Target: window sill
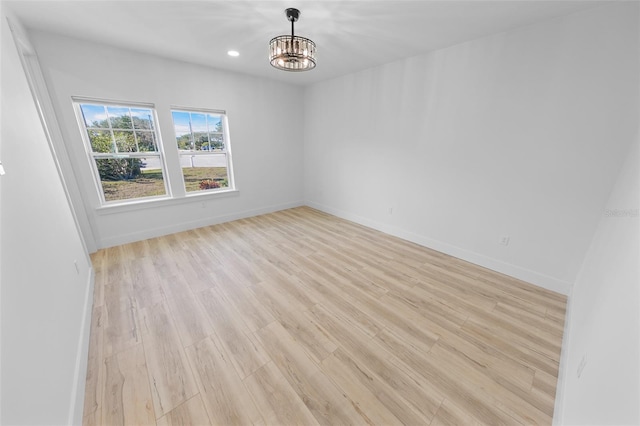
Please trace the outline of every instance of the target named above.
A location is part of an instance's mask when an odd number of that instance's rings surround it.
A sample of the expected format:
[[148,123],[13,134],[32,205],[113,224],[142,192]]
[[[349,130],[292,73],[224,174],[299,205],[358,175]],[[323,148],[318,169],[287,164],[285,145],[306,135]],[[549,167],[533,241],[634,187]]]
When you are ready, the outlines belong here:
[[201,202],[211,199],[233,196],[237,196],[240,192],[236,189],[231,189],[213,192],[206,192],[191,194],[178,198],[154,198],[118,204],[112,204],[106,205],[96,208],[97,215],[107,215],[140,210],[144,209]]

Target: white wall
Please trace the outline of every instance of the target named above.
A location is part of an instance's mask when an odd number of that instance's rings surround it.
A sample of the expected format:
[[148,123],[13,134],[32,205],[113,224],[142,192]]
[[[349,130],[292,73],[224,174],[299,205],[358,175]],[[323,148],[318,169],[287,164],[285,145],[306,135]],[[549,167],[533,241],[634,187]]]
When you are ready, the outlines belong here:
[[639,145],[637,141],[632,148],[604,210],[596,233],[572,291],[567,332],[564,341],[558,402],[558,424],[575,425],[597,424],[602,425],[640,425],[640,272],[639,268],[640,204],[640,162]]
[[[311,86],[305,94],[305,199],[312,206],[417,242],[562,293],[567,294],[575,278],[612,185],[637,128],[638,106],[638,6],[636,2],[605,6],[403,60]],[[500,235],[511,235],[508,247],[498,244]]]
[[[50,34],[34,32],[31,36],[57,113],[71,161],[73,165],[98,248],[119,244],[302,204],[303,199],[302,168],[302,113],[299,100],[303,95],[303,88],[156,57]],[[156,104],[162,139],[165,144],[175,143],[170,112],[171,105],[227,110],[229,120],[236,182],[239,193],[231,196],[205,198],[182,204],[155,206],[150,210],[104,214],[96,212],[99,202],[72,107],[71,96],[81,96]]]
[[7,425],[30,424],[57,425],[81,421],[84,383],[88,340],[85,335],[92,292],[92,270],[60,178],[8,25],[3,12],[0,22],[2,32],[1,83],[2,104],[1,113],[0,157],[7,175],[0,177],[0,227],[2,235],[0,242],[0,272],[1,388],[1,423]]

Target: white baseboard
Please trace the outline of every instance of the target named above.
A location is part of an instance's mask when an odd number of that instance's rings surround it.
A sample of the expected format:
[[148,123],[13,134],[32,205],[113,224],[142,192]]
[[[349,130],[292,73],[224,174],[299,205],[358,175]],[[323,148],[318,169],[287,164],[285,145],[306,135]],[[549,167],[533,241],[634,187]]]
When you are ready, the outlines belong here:
[[552,425],[559,426],[564,424],[564,396],[568,373],[570,374],[567,363],[569,358],[570,339],[572,327],[571,317],[572,311],[572,296],[573,292],[571,292],[567,299],[565,314],[565,319],[563,335],[561,347],[561,352],[558,373],[558,377],[556,385],[556,392]]
[[378,222],[347,212],[339,210],[312,202],[306,202],[307,205],[335,216],[340,217],[383,232],[415,243],[455,257],[492,270],[567,296],[571,288],[571,283],[508,263],[446,243],[389,225]]
[[98,248],[106,248],[162,236],[198,228],[250,217],[275,212],[281,210],[297,207],[304,205],[302,201],[293,202],[237,212],[225,215],[205,217],[197,220],[177,223],[168,226],[155,228],[127,234],[111,236],[102,238],[98,241]]
[[86,376],[87,371],[90,337],[95,278],[94,268],[90,265],[86,292],[81,326],[76,358],[76,363],[74,375],[74,384],[71,395],[68,419],[68,425],[82,425],[84,404]]

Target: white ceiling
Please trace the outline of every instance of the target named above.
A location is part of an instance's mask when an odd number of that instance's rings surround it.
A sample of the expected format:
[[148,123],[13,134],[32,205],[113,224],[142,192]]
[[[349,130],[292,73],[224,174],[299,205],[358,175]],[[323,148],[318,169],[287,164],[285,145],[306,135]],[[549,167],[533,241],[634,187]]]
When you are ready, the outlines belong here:
[[[298,84],[308,84],[492,34],[498,33],[600,5],[602,1],[559,0],[445,1],[374,1],[300,0],[278,1],[160,1],[154,0],[132,1],[59,1],[4,0],[1,5],[12,11],[26,28],[52,32],[208,66]],[[296,7],[302,11],[296,27],[296,34],[313,39],[318,47],[318,66],[310,72],[293,73],[276,70],[268,64],[267,55],[268,42],[273,36],[290,33],[290,25],[283,12],[288,7]],[[239,50],[241,56],[233,59],[225,53],[231,49]]]

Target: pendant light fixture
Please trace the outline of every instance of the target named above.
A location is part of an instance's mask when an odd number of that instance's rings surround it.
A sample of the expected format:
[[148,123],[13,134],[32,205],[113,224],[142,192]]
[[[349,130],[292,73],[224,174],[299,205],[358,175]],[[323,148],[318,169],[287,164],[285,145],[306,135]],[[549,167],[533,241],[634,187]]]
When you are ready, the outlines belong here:
[[291,22],[291,35],[283,35],[275,37],[270,41],[270,54],[269,59],[272,66],[278,69],[286,71],[307,71],[316,67],[316,45],[312,40],[302,37],[294,35],[294,23],[300,18],[300,10],[293,8],[288,8],[285,12],[288,20]]

